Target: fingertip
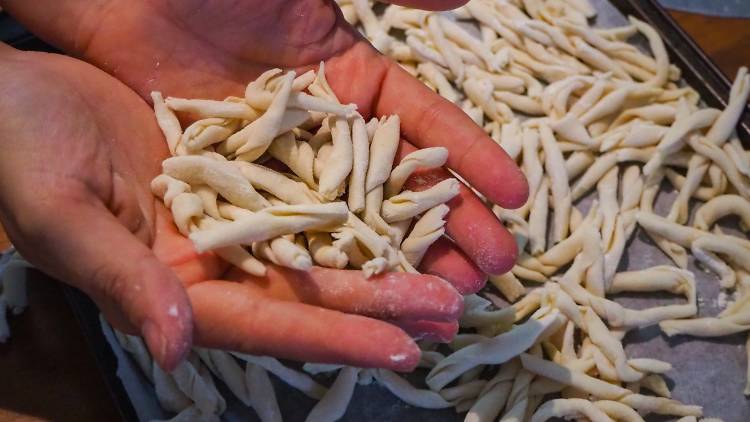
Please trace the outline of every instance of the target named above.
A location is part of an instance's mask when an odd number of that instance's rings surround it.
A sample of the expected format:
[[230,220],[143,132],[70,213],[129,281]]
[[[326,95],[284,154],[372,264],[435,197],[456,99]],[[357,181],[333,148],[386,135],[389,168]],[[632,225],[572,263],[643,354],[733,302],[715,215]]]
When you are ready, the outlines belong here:
[[420,264],[420,270],[426,273],[440,277],[450,282],[457,291],[463,295],[474,293],[483,287],[487,279],[486,275],[462,252],[447,238],[441,237],[428,249]]
[[482,270],[491,275],[501,275],[511,270],[517,261],[518,255],[518,247],[515,239],[503,226],[503,231],[493,238],[494,242],[482,243],[478,244],[472,254],[475,262]]
[[141,333],[152,356],[157,363],[164,371],[169,372],[175,369],[178,365],[187,355],[192,345],[192,333],[183,330],[174,332],[168,329],[161,328],[151,320],[147,320],[142,326]]
[[463,314],[464,308],[464,304],[463,295],[459,292],[448,282],[442,279],[439,280],[448,285],[455,293],[452,298],[449,302],[447,307],[449,311],[446,313],[449,317],[449,319],[458,319]]
[[[143,281],[134,283],[133,292],[137,297],[129,296],[127,302],[131,304],[126,307],[131,313],[131,320],[136,321],[141,320],[141,332],[152,355],[158,364],[166,371],[171,371],[182,361],[189,352],[192,345],[193,335],[193,316],[191,304],[187,294],[179,280],[173,272],[154,260],[151,266],[143,262],[141,276]],[[138,303],[137,307],[133,302]]]
[[501,274],[506,272],[513,266],[518,254],[516,240],[497,218],[476,195],[467,188],[462,186],[460,195],[452,199],[448,204],[451,210],[446,221],[446,232],[483,272],[489,274]]
[[[160,346],[160,358],[156,360],[164,370],[169,371],[173,369],[183,360],[184,360],[190,351],[193,343],[193,327],[192,312],[189,303],[179,304],[176,303],[169,306],[166,311],[166,321],[162,321],[161,325],[156,327],[153,331],[152,337],[157,341],[154,345]],[[153,324],[149,319],[144,325]],[[151,350],[151,343],[147,342],[148,343]],[[146,331],[144,328],[144,336]]]
[[[418,275],[403,273],[386,273],[370,278],[371,282],[375,283],[402,286],[404,288],[392,289],[383,289],[377,293],[380,308],[397,307],[406,307],[412,310],[408,314],[404,312],[389,317],[409,317],[413,319],[427,319],[443,321],[448,321],[458,319],[463,311],[463,297],[451,283],[440,277],[426,274]],[[409,300],[405,304],[405,299]]]
[[327,347],[334,346],[336,356],[332,359],[325,359],[321,361],[344,363],[358,367],[373,368],[385,368],[401,372],[408,372],[413,370],[419,362],[421,355],[421,351],[416,343],[404,330],[388,322],[355,315],[343,315],[343,319],[328,327],[337,334],[328,341]]
[[411,320],[403,320],[401,321],[394,321],[395,324],[404,330],[416,340],[423,340],[441,343],[447,343],[453,340],[458,332],[459,327],[457,321],[450,321],[446,322],[425,320],[409,321]]
[[514,266],[518,260],[519,256],[519,252],[518,245],[514,238],[508,248],[508,255],[505,260],[498,267],[498,271],[491,274],[496,275],[501,275],[511,271]]
[[421,357],[421,351],[415,341],[406,333],[399,329],[401,333],[401,341],[392,343],[395,347],[385,352],[386,360],[381,367],[393,370],[399,372],[412,372],[417,366]]
[[484,133],[480,133],[481,139],[475,141],[456,166],[457,170],[463,178],[471,182],[476,189],[481,192],[492,202],[504,208],[514,209],[523,206],[528,199],[529,189],[526,178],[522,171],[500,146],[489,139]]
[[520,169],[514,168],[515,171],[510,172],[505,182],[509,187],[503,196],[503,201],[497,204],[508,209],[516,209],[522,207],[527,201],[529,197],[530,191],[527,179]]

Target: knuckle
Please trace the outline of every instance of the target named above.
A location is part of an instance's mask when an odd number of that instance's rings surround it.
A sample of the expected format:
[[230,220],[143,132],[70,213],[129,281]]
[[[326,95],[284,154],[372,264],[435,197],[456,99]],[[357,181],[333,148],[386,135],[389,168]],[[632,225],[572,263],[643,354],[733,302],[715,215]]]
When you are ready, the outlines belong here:
[[433,100],[429,106],[425,108],[422,114],[419,125],[417,129],[417,139],[426,139],[433,127],[435,123],[439,118],[439,116],[444,115],[444,110],[446,106],[445,101],[440,97],[438,97]]

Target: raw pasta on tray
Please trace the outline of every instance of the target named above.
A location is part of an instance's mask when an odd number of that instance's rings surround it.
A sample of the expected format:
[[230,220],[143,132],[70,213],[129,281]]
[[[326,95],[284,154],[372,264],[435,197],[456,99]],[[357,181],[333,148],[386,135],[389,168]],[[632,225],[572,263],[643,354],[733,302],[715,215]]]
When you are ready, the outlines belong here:
[[[750,330],[750,240],[722,229],[716,222],[727,215],[739,215],[744,233],[750,225],[750,157],[733,132],[750,94],[750,76],[745,68],[738,72],[725,110],[702,107],[697,91],[680,84],[680,70],[670,63],[664,43],[654,28],[632,16],[624,27],[602,29],[589,24],[597,12],[588,0],[474,0],[452,12],[427,12],[389,4],[382,9],[365,0],[337,0],[347,20],[360,28],[373,45],[447,100],[464,109],[525,170],[531,190],[527,204],[515,211],[486,203],[511,229],[522,253],[511,274],[490,276],[491,287],[466,298],[460,333],[448,346],[422,341],[422,366],[427,372],[423,389],[390,371],[306,363],[301,373],[270,358],[199,349],[172,374],[159,373],[136,338],[118,336],[156,385],[161,403],[180,418],[214,420],[226,405],[216,395],[210,373],[226,382],[233,394],[266,421],[282,419],[267,375],[268,371],[319,402],[307,420],[324,421],[342,418],[356,385],[376,381],[409,404],[432,409],[453,407],[469,421],[543,421],[557,417],[596,421],[641,421],[651,413],[698,421],[703,408],[674,400],[662,375],[673,369],[669,363],[649,358],[629,358],[621,342],[627,332],[656,324],[668,335],[718,336]],[[251,274],[264,274],[266,262],[302,270],[315,266],[360,268],[368,276],[387,271],[414,271],[430,244],[444,235],[445,203],[458,193],[459,181],[452,178],[421,192],[403,191],[406,179],[418,168],[437,168],[447,161],[445,148],[418,150],[393,163],[400,136],[398,115],[365,121],[352,105],[341,104],[328,85],[322,63],[317,72],[300,75],[274,68],[248,85],[244,98],[230,97],[224,101],[166,98],[153,93],[155,113],[174,158],[164,161],[164,174],[153,180],[152,189],[172,211],[176,226],[202,250],[209,250]],[[695,278],[686,268],[688,251],[719,278],[722,288],[739,292],[738,300],[716,317],[699,318]],[[638,271],[618,271],[626,245],[639,227],[675,262]],[[686,297],[683,303],[637,310],[624,307],[609,297],[622,292],[664,292]],[[656,215],[654,204],[662,183],[672,183],[678,194],[667,216]],[[202,118],[183,130],[175,114],[189,112]],[[638,33],[645,37],[650,54],[626,42]],[[322,387],[313,376],[338,373],[330,388]],[[265,165],[271,158],[285,164],[287,172],[277,172]],[[703,201],[689,222],[691,199]],[[580,207],[582,197],[596,197],[586,211]]]

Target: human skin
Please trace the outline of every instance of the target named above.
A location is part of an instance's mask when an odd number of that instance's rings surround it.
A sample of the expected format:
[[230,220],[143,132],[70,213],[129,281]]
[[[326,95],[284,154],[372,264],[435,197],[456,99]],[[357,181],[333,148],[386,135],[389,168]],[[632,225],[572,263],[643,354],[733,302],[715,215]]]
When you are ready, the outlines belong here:
[[[197,255],[188,241],[177,234],[166,210],[152,198],[147,185],[168,153],[146,102],[151,90],[188,98],[221,98],[242,93],[246,83],[271,66],[305,70],[325,59],[328,80],[342,102],[355,102],[364,116],[400,114],[404,138],[418,147],[442,145],[450,150],[448,165],[494,202],[509,208],[524,204],[528,189],[522,173],[495,143],[456,107],[436,95],[377,52],[344,21],[333,2],[308,0],[286,1],[65,1],[46,0],[37,2],[5,1],[2,6],[44,40],[107,71],[134,91],[89,66],[58,56],[4,50],[4,74],[16,75],[26,68],[39,70],[3,82],[5,92],[3,134],[0,141],[16,153],[0,158],[0,173],[6,181],[0,189],[0,217],[22,253],[47,272],[84,289],[119,327],[143,334],[152,353],[163,367],[172,368],[188,350],[194,335],[196,344],[304,360],[334,362],[408,370],[415,365],[419,354],[412,340],[400,329],[376,319],[348,314],[340,298],[327,302],[302,294],[288,294],[307,275],[281,270],[262,280],[230,271],[211,254]],[[438,256],[429,252],[421,271],[438,273],[452,283],[480,287],[485,279],[480,271],[501,273],[509,269],[516,257],[515,242],[498,221],[489,219],[480,201],[467,192],[451,204],[448,227],[476,226],[476,221],[486,221],[487,227],[453,245],[442,242]],[[456,320],[456,292],[442,287],[433,305],[445,311],[430,313],[430,320]],[[421,320],[424,311],[404,306],[399,315],[386,315],[372,303],[367,316],[392,320]],[[432,276],[390,275],[420,285],[443,282]],[[342,282],[364,287],[360,276],[350,271],[339,276]],[[463,2],[410,2],[414,6],[454,7]],[[27,116],[38,116],[43,125],[31,125]],[[392,355],[408,357],[394,361]]]

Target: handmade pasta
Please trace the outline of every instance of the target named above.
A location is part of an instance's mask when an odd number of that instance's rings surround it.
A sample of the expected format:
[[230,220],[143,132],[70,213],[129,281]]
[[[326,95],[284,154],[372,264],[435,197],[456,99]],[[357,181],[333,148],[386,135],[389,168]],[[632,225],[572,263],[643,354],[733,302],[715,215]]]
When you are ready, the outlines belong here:
[[[328,366],[319,370],[339,371],[329,391],[269,358],[242,356],[249,363],[219,375],[238,397],[245,394],[238,374],[253,380],[262,397],[271,397],[261,368],[278,375],[317,399],[325,396],[308,419],[334,420],[342,415],[357,383],[376,381],[415,407],[468,409],[466,420],[545,420],[551,416],[640,422],[649,413],[700,417],[701,408],[674,401],[661,375],[672,366],[656,359],[629,359],[621,341],[627,331],[657,323],[668,335],[716,336],[750,330],[746,299],[717,316],[696,319],[698,299],[693,274],[667,265],[623,272],[618,269],[630,238],[640,226],[680,268],[687,268],[688,252],[719,277],[722,288],[740,288],[750,269],[750,242],[721,229],[717,222],[727,215],[739,215],[744,231],[750,222],[750,158],[732,132],[750,95],[750,78],[744,69],[738,73],[726,110],[701,107],[696,90],[678,86],[679,70],[670,64],[665,46],[654,27],[635,18],[621,28],[596,28],[588,21],[597,11],[587,0],[511,1],[473,0],[456,12],[438,13],[387,5],[381,15],[365,0],[340,0],[346,20],[360,24],[367,39],[447,100],[461,107],[522,168],[529,182],[530,198],[518,211],[486,204],[509,225],[520,249],[519,261],[509,274],[489,276],[489,289],[466,297],[460,328],[474,330],[451,342],[452,354],[423,341],[423,366],[431,369],[422,390],[390,371]],[[429,246],[444,235],[449,201],[459,193],[460,181],[451,178],[421,190],[404,190],[408,178],[418,171],[445,165],[448,150],[436,147],[413,151],[394,164],[400,141],[399,116],[378,116],[366,123],[353,105],[343,105],[326,81],[322,63],[318,71],[301,75],[274,69],[247,85],[244,98],[230,97],[223,101],[153,97],[156,117],[173,155],[151,188],[172,211],[175,223],[202,250],[210,250],[252,274],[263,274],[266,261],[304,271],[313,265],[361,269],[367,276],[389,271],[416,271]],[[609,298],[613,293],[660,291],[685,296],[685,303],[631,310]],[[158,383],[173,410],[200,413],[210,405],[199,406],[162,373]],[[656,214],[655,200],[663,183],[680,190],[666,218]],[[274,406],[247,400],[263,419],[273,420]],[[638,33],[646,37],[649,53],[624,42]],[[190,112],[200,119],[183,129],[176,114]],[[689,227],[690,199],[703,201]],[[276,172],[264,165],[269,156],[287,167]],[[597,197],[590,207],[580,199],[590,195]],[[561,399],[547,400],[548,393],[560,393]],[[478,26],[476,33],[466,29],[465,22]],[[493,290],[513,304],[506,306]],[[206,367],[219,374],[205,356]]]

